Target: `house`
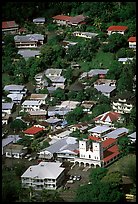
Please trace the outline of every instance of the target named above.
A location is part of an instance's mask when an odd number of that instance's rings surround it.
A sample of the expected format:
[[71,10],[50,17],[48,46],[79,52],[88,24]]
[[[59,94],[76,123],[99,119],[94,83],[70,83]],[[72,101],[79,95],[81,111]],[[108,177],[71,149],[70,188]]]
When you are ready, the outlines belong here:
[[41,101],[33,100],[25,100],[22,104],[22,110],[27,112],[30,111],[35,111],[40,110],[40,107],[42,103]]
[[39,134],[39,133],[43,132],[44,128],[40,127],[38,127],[34,125],[34,126],[31,127],[26,129],[27,130],[25,130],[22,132],[26,135],[25,136],[33,137]]
[[66,84],[64,84],[66,79],[62,76],[61,77],[62,69],[54,69],[50,68],[52,69],[47,69],[45,72],[45,76],[50,79],[51,83],[52,86],[56,88],[60,88],[64,89],[65,85]]
[[25,86],[23,85],[18,85],[10,84],[12,85],[8,85],[4,86],[3,90],[8,92],[12,94],[23,94],[23,96],[26,96],[27,90]]
[[45,18],[43,17],[40,17],[33,19],[33,23],[37,25],[44,25],[45,23]]
[[73,46],[79,43],[77,42],[75,42],[64,40],[61,42],[62,47],[65,49],[67,55],[68,51],[67,53],[69,47]]
[[84,122],[78,122],[80,123],[68,126],[68,129],[72,131],[74,131],[78,130],[83,133],[88,129],[88,123]]
[[80,27],[81,25],[86,24],[85,19],[88,17],[85,17],[85,16],[81,14],[82,15],[78,15],[71,18],[67,23],[69,26],[76,26]]
[[22,158],[23,158],[23,157],[27,152],[27,148],[22,145],[14,144],[11,144],[7,145],[7,146],[5,150],[6,154],[6,157],[10,158],[14,157],[12,158],[19,158],[17,159]]
[[18,48],[36,48],[41,46],[42,44],[43,46],[44,40],[44,35],[38,34],[29,34],[25,35],[18,35],[14,36],[15,46]]
[[105,167],[112,163],[119,158],[119,152],[117,142],[117,140],[112,138],[109,138],[103,141],[99,138],[93,137],[92,136],[87,139],[79,140],[79,158],[75,158],[74,160],[74,164],[79,164],[79,166],[84,165],[84,167],[87,166],[94,168],[101,167]]
[[136,37],[130,37],[128,38],[129,48],[137,49],[136,48]]
[[134,95],[133,97],[131,93],[128,92],[117,96],[113,98],[112,99],[111,104],[113,111],[123,114],[126,113],[130,113],[132,109],[135,105],[136,103],[136,99]]
[[80,37],[88,39],[94,38],[95,37],[99,35],[96,33],[89,32],[85,32],[75,31],[74,33],[73,31],[73,36]]
[[124,64],[128,63],[129,65],[133,59],[134,58],[118,58],[118,62],[122,62]]
[[62,26],[81,26],[81,25],[86,23],[84,22],[86,18],[86,17],[82,15],[78,15],[73,17],[64,15],[58,15],[53,17],[52,18],[54,23],[57,23],[57,25]]
[[46,120],[47,112],[46,110],[38,110],[34,111],[30,111],[28,112],[31,118],[35,120],[39,120],[43,121]]
[[105,135],[113,130],[113,128],[108,126],[109,125],[100,125],[98,126],[97,126],[88,130],[88,133],[91,135],[89,136],[99,137],[97,138],[102,138],[104,140]]
[[54,129],[57,125],[61,124],[61,122],[62,120],[58,118],[54,117],[51,117],[46,120],[46,121],[50,126],[51,124],[51,128]]
[[8,113],[4,112],[2,112],[2,126],[5,125],[7,125],[9,121],[10,117],[10,115]]
[[121,114],[117,112],[109,111],[105,113],[98,116],[93,119],[95,121],[95,125],[108,125],[112,127],[114,127],[114,124],[112,123],[119,121],[121,118]]
[[52,16],[53,22],[54,23],[55,23],[60,26],[64,26],[63,25],[67,26],[68,24],[68,23],[72,17],[71,16],[61,15],[57,15],[53,17]]
[[128,30],[128,26],[120,26],[116,25],[118,26],[110,26],[107,30],[107,34],[110,35],[116,33],[118,33],[124,35],[127,30]]
[[53,107],[48,107],[47,112],[49,117],[58,115],[63,116],[65,116],[68,112],[72,111],[68,108],[59,106],[51,106]]
[[134,132],[130,134],[129,133],[128,137],[131,141],[131,143],[135,143],[136,141],[136,132]]
[[4,102],[3,104],[2,102],[2,112],[6,113],[10,115],[12,112],[14,107],[14,103],[13,102],[9,103],[8,102]]
[[34,188],[34,190],[43,190],[41,189],[55,190],[59,187],[61,186],[65,176],[65,168],[61,167],[62,163],[58,162],[40,162],[39,164],[31,166],[23,173],[21,177],[22,187],[25,188],[29,188],[30,186]]
[[88,72],[85,72],[81,74],[80,79],[87,78],[92,78],[94,76],[98,76],[98,78],[103,78],[101,79],[105,78],[106,75],[109,70],[110,69],[93,69]]
[[40,159],[50,159],[55,158],[53,159],[57,158],[55,159],[62,161],[68,160],[67,161],[73,160],[77,155],[78,145],[77,138],[67,136],[63,138],[58,141],[57,141],[53,144],[39,152],[38,154]]
[[21,103],[23,99],[23,94],[16,93],[14,94],[8,94],[7,97],[10,98],[11,98],[12,102],[16,104],[21,104]]
[[[55,142],[56,139],[57,141],[64,138],[69,136],[72,132],[72,130],[67,130],[63,131],[59,133],[58,134],[57,132],[53,133],[54,134],[49,136],[52,140],[53,138]],[[54,143],[52,142],[54,141],[50,141],[50,144]]]
[[95,101],[82,101],[81,106],[83,107],[83,111],[89,114],[93,113],[91,111],[91,109],[98,103]]
[[70,101],[66,100],[68,101],[62,101],[60,105],[57,106],[62,108],[63,108],[63,107],[71,110],[75,109],[79,104],[80,106],[80,102],[76,101],[72,101],[68,100]]
[[19,50],[18,53],[20,55],[26,60],[27,60],[31,57],[35,57],[39,58],[40,52],[39,50],[23,49],[25,50]]
[[34,78],[35,78],[36,87],[36,91],[39,90],[43,89],[48,86],[48,83],[45,77],[45,75],[43,71],[42,73],[40,73],[36,74]]
[[114,95],[116,88],[116,86],[111,86],[104,84],[106,85],[95,85],[95,87],[93,88],[97,89],[97,91],[101,92],[101,93],[109,98]]
[[32,94],[31,93],[30,100],[34,100],[42,102],[40,103],[42,104],[46,104],[46,100],[48,95],[46,94]]
[[15,23],[17,22],[13,21],[5,21],[3,22],[2,23],[2,33],[6,34],[7,33],[16,34],[18,31],[19,25]]
[[6,137],[7,138],[2,139],[2,155],[3,155],[7,152],[5,151],[7,146],[7,145],[16,143],[18,141],[22,138],[19,137],[19,135],[10,135]]
[[94,83],[94,87],[97,85],[105,85],[112,86],[116,86],[116,80],[104,79],[97,79]]

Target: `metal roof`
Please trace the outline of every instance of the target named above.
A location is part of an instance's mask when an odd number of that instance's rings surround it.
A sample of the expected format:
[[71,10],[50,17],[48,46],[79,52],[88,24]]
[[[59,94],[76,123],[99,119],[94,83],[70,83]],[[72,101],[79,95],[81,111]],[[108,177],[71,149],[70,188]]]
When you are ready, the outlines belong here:
[[12,102],[10,103],[2,103],[2,110],[11,110],[13,107],[14,103]]
[[60,167],[62,163],[50,162],[41,162],[37,165],[34,165],[29,167],[22,175],[21,178],[24,177],[32,178],[45,179],[45,178],[52,179],[57,179],[64,170],[66,168]]
[[6,85],[4,88],[5,91],[22,91],[23,90],[25,86],[23,85],[16,85],[10,84],[12,85]]
[[99,91],[103,93],[109,93],[116,89],[116,86],[111,86],[104,84],[106,85],[95,85],[95,88]]
[[111,130],[112,128],[106,125],[100,125],[102,126],[97,126],[88,130],[88,132],[97,133],[102,133],[108,130]]

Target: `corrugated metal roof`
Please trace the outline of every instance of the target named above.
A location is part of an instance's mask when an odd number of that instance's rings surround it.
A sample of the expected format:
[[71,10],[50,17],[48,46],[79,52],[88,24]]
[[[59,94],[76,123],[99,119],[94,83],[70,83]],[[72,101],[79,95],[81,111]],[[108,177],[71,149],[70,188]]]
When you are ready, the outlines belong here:
[[10,103],[2,103],[2,110],[11,110],[13,107],[14,103],[12,102]]
[[38,133],[44,130],[42,129],[44,128],[33,126],[29,128],[24,131],[22,131],[26,134],[28,134],[33,135]]
[[99,91],[103,93],[110,93],[117,88],[115,87],[117,86],[111,86],[104,84],[106,85],[95,85],[95,88]]
[[66,168],[60,167],[62,163],[50,162],[41,162],[37,165],[34,165],[29,167],[22,175],[21,178],[24,177],[33,178],[37,177],[38,179],[42,179],[46,178],[51,179],[57,179],[64,170]]
[[11,28],[18,27],[18,24],[15,23],[15,21],[5,21],[3,22],[2,23],[2,29],[6,29]]

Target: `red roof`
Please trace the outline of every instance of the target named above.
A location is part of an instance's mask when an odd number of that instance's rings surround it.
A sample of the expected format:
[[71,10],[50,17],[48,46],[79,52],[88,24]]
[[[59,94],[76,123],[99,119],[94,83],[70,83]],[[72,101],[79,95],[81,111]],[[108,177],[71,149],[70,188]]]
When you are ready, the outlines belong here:
[[136,42],[136,37],[130,37],[128,40],[128,42]]
[[111,26],[106,30],[109,31],[125,31],[129,28],[126,26]]
[[113,138],[109,138],[105,140],[102,142],[102,147],[105,148],[112,144],[116,142],[117,140]]
[[37,134],[37,133],[42,131],[44,129],[40,127],[31,126],[33,127],[27,129],[24,131],[22,131],[26,134],[28,134],[32,135]]
[[104,122],[107,121],[111,122],[116,121],[119,119],[120,115],[120,113],[109,111],[105,113],[100,115],[93,119],[96,121],[98,121],[99,120]]
[[64,15],[59,15],[52,17],[53,19],[58,20],[70,21],[72,18],[72,17]]
[[104,152],[104,154],[108,154],[109,155],[104,158],[103,159],[104,162],[106,162],[110,160],[119,154],[118,147],[119,146],[115,145],[113,146]]
[[16,27],[19,26],[14,22],[16,21],[4,21],[6,22],[2,22],[2,29],[4,29]]
[[102,139],[94,136],[88,136],[88,139],[96,141],[100,141]]

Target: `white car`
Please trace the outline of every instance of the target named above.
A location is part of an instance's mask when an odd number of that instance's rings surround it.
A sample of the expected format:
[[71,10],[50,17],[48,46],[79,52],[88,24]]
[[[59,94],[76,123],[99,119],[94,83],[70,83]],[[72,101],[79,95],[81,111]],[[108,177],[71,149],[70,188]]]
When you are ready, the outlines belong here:
[[30,161],[34,158],[31,157],[27,160]]

